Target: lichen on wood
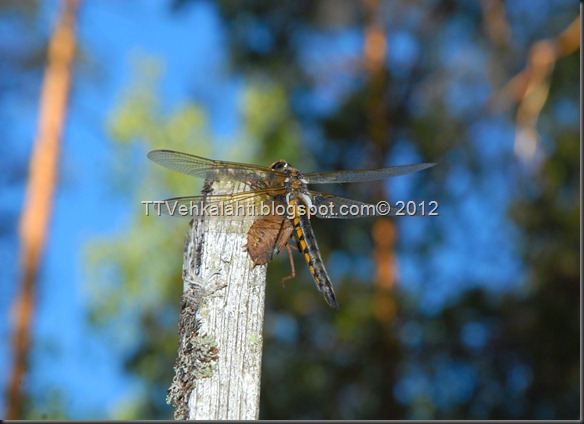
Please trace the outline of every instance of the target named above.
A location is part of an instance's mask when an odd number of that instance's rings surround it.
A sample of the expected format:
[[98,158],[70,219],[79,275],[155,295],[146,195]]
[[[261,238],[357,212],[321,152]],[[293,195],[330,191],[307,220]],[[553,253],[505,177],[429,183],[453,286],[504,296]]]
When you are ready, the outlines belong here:
[[[184,285],[179,323],[179,354],[175,364],[175,376],[166,400],[175,406],[175,419],[194,419],[217,420],[231,419],[246,420],[258,418],[260,385],[266,266],[255,267],[244,248],[250,221],[217,219],[210,219],[192,221],[185,248],[183,267],[183,279]],[[204,192],[227,193],[240,190],[241,186],[223,182],[205,186]]]

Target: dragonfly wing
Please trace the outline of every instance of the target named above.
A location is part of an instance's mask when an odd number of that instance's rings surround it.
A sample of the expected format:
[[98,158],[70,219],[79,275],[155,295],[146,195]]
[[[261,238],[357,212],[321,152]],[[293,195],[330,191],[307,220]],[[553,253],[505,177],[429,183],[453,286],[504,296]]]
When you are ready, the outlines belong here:
[[[159,205],[161,206],[154,205],[154,212],[158,214],[158,208],[160,208],[160,212],[167,215],[198,219],[205,218],[234,220],[257,219],[272,214],[272,200],[283,190],[276,188],[269,188],[267,189],[246,191],[233,194],[214,194],[170,198],[163,201]],[[280,219],[285,219],[285,217],[276,217]]]
[[375,205],[334,195],[309,191],[308,193],[315,207],[315,215],[320,218],[328,218],[347,219],[358,218],[375,215]]
[[279,253],[283,247],[287,244],[292,234],[293,228],[290,220],[282,220],[276,217],[267,217],[254,221],[247,234],[247,244],[244,246],[255,265],[265,265],[272,259],[274,255]]
[[395,166],[373,170],[336,171],[326,172],[319,172],[303,174],[309,184],[338,183],[344,183],[370,181],[409,174],[434,166],[436,163],[424,163],[420,164],[404,165]]
[[[330,194],[308,191],[308,193],[316,209],[314,215],[320,218],[332,219],[349,219],[376,216],[398,216],[399,208],[386,202],[379,210],[376,204],[368,203],[342,197]],[[422,215],[421,211],[413,215]],[[399,216],[405,215],[402,208],[402,212]]]
[[269,184],[280,183],[286,178],[285,174],[275,170],[262,166],[232,162],[213,160],[197,156],[170,150],[153,150],[148,153],[148,158],[160,165],[172,170],[193,176],[213,180],[227,180],[243,182],[258,186],[265,186]]

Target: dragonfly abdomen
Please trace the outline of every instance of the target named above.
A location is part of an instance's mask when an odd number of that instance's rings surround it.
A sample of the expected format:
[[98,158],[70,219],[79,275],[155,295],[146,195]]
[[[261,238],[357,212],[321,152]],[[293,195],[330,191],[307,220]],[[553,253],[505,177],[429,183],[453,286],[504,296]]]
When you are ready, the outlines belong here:
[[306,262],[319,290],[324,296],[330,307],[338,308],[339,306],[337,302],[332,283],[327,272],[320,254],[314,233],[311,226],[310,221],[307,215],[297,215],[293,220],[294,232],[296,236],[300,250],[304,257]]

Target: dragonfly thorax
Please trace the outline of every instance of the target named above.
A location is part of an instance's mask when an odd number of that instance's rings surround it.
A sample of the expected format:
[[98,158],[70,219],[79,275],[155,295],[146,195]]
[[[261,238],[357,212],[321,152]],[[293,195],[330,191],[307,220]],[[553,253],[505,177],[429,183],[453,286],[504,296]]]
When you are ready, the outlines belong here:
[[290,204],[291,196],[299,200],[309,206],[312,206],[312,202],[310,198],[306,193],[306,186],[309,182],[304,178],[303,174],[284,160],[280,160],[271,164],[269,168],[283,173],[287,176],[284,180],[284,186],[286,190],[286,203]]
[[284,160],[280,160],[271,164],[270,168],[276,171],[282,172],[286,175],[286,179],[284,181],[287,189],[299,189],[304,187],[308,182],[304,177],[302,173],[296,169],[292,167],[289,163]]

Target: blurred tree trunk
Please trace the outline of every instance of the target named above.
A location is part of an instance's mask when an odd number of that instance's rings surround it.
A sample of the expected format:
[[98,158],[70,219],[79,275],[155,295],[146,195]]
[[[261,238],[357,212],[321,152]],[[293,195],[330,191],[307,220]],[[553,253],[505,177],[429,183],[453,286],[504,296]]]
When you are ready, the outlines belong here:
[[[193,221],[185,248],[183,268],[184,289],[179,322],[179,342],[178,357],[175,363],[175,376],[166,401],[175,406],[175,419],[204,420],[253,420],[259,418],[259,409],[265,292],[266,266],[259,266],[255,268],[245,249],[247,231],[250,223],[234,220],[211,219],[206,221]],[[213,193],[233,192],[238,187],[223,183],[213,185]]]
[[[387,43],[383,16],[380,12],[380,2],[376,0],[364,0],[365,16],[365,38],[364,61],[365,69],[368,74],[367,101],[367,129],[369,137],[373,144],[373,160],[375,169],[386,166],[384,162],[390,149],[390,113],[386,102],[389,88],[386,65]],[[390,291],[396,280],[396,263],[395,254],[396,228],[392,221],[386,218],[377,218],[373,226],[372,235],[374,246],[373,256],[376,266],[377,275],[375,279],[377,292],[374,301],[374,312],[377,319],[382,322],[388,322],[394,318],[396,311],[394,301]],[[378,182],[376,196],[379,201],[386,197],[382,182]]]
[[[384,3],[377,0],[364,0],[365,18],[364,28],[365,34],[364,64],[368,76],[366,108],[368,136],[372,143],[371,155],[373,168],[380,168],[386,166],[385,161],[392,147],[391,109],[389,103],[389,72],[386,65],[387,55],[387,35],[382,7]],[[376,265],[375,292],[372,301],[373,316],[386,330],[381,342],[386,360],[379,370],[389,381],[397,381],[397,368],[395,364],[399,363],[400,348],[392,329],[387,325],[396,317],[397,309],[393,288],[396,282],[396,268],[395,245],[397,238],[397,228],[391,219],[380,217],[374,220],[372,231],[373,249],[373,260]],[[383,396],[383,416],[394,417],[399,416],[400,407],[393,395]],[[375,182],[375,196],[377,200],[385,200],[388,196],[383,181]]]
[[14,361],[7,390],[7,419],[22,418],[22,405],[23,397],[22,384],[26,371],[30,345],[30,330],[35,306],[36,282],[41,257],[45,246],[57,177],[58,160],[61,140],[67,109],[67,104],[71,83],[71,72],[76,46],[76,42],[74,30],[78,5],[77,0],[65,0],[62,5],[61,13],[48,47],[47,64],[40,102],[38,133],[35,140],[29,168],[29,176],[27,190],[20,223],[20,290],[13,307],[14,326],[12,343]]

